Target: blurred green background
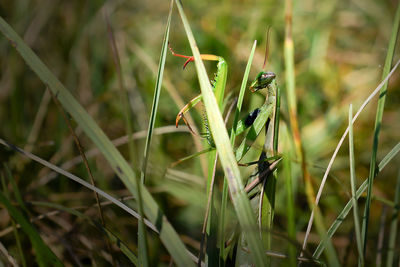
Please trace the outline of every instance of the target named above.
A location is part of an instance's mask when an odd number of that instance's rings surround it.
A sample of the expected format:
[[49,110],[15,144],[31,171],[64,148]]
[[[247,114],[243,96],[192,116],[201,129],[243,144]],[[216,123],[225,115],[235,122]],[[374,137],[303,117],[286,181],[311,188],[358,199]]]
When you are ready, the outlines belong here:
[[[118,1],[2,0],[0,4],[0,15],[14,28],[90,114],[112,140],[126,135],[122,93],[119,87],[105,17],[108,16],[116,39],[125,85],[128,91],[134,132],[147,130],[162,40],[170,1]],[[348,106],[352,103],[355,111],[380,82],[397,1],[353,0],[349,1],[306,0],[293,2],[293,33],[299,122],[308,165],[317,190],[328,162],[340,137],[347,126]],[[169,132],[154,136],[150,158],[148,187],[188,247],[198,248],[206,201],[204,176],[198,158],[170,168],[171,163],[198,150],[193,144],[194,137],[181,127],[174,131],[175,117],[182,105],[200,92],[194,64],[182,70],[183,60],[168,54],[156,125]],[[285,92],[283,46],[285,27],[285,7],[283,1],[182,1],[201,53],[221,55],[229,64],[227,92],[237,96],[252,42],[259,40],[250,77],[254,77],[263,67],[266,28],[271,25],[269,61],[266,68],[276,73],[278,83]],[[65,165],[79,154],[60,112],[46,91],[46,87],[29,68],[5,38],[0,36],[0,137],[82,177],[88,176],[82,163],[69,167]],[[26,202],[39,201],[52,202],[79,209],[94,218],[98,216],[93,193],[2,147],[0,151],[0,160],[9,167]],[[62,212],[36,221],[35,225],[55,252],[67,265],[103,265],[111,263],[106,243],[86,221]],[[350,197],[347,140],[337,158],[322,197],[321,209],[328,227]],[[378,163],[400,140],[399,75],[397,71],[390,80],[379,144]],[[377,100],[376,96],[354,125],[356,172],[359,185],[368,175]],[[119,197],[131,195],[101,157],[97,155],[88,159],[98,187]],[[107,224],[135,251],[137,222],[115,207],[105,206],[104,211]],[[351,215],[332,239],[342,264],[350,266],[356,263],[352,219]],[[310,212],[307,204],[297,158],[293,158],[296,193],[296,216],[297,242],[301,243]],[[375,180],[374,195],[392,200],[400,160],[397,156]],[[191,51],[175,8],[171,24],[170,43],[176,52],[190,55]],[[278,180],[275,225],[274,232],[285,234],[286,226],[284,182]],[[12,254],[17,250],[15,240],[9,229],[10,223],[6,210],[0,211],[0,240]],[[369,238],[377,240],[383,203],[373,200]],[[156,237],[149,242],[152,263],[168,263],[169,257]],[[135,139],[135,171],[140,169],[145,139]],[[245,97],[245,112],[264,102],[262,96],[248,93]],[[29,210],[31,219],[54,210],[33,205]],[[94,146],[77,127],[77,133],[84,148],[88,150]],[[368,260],[373,263],[377,252],[376,242],[369,242]],[[283,253],[289,245],[287,240],[279,239],[272,248]],[[129,262],[114,246],[111,254],[121,263]],[[200,106],[197,113],[191,112],[199,128],[204,114]],[[283,120],[288,120],[285,93],[281,109]],[[206,63],[210,78],[216,70],[214,62]],[[28,243],[22,243],[27,258],[32,258]],[[319,236],[310,236],[311,247],[317,244]],[[128,147],[123,145],[118,148],[128,157]]]

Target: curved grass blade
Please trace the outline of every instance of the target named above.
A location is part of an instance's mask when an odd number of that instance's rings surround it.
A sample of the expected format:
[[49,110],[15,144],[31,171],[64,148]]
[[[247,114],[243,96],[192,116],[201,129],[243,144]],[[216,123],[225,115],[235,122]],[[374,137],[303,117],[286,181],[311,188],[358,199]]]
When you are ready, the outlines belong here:
[[[366,203],[364,214],[362,227],[363,247],[364,257],[366,252],[368,228],[371,201],[372,193],[373,181],[375,176],[376,160],[377,153],[378,147],[378,142],[380,130],[382,123],[384,108],[388,82],[386,82],[382,87],[379,93],[380,96],[378,102],[375,124],[374,129],[374,134],[369,174],[368,179],[368,187]],[[387,76],[390,71],[393,59],[400,22],[400,3],[398,3],[397,11],[395,16],[387,54],[383,71],[382,75],[382,79]]]
[[29,238],[35,251],[36,258],[38,266],[64,266],[62,263],[46,244],[42,239],[39,234],[35,228],[23,214],[23,213],[13,206],[10,202],[1,191],[0,193],[0,201],[6,208],[9,213],[20,226],[25,233]]
[[[327,244],[328,239],[331,239],[334,234],[344,220],[347,216],[353,206],[353,201],[351,198],[348,202],[328,230],[326,235],[322,241],[319,244],[315,251],[314,250],[313,257],[316,259],[318,259],[324,250]],[[400,143],[398,143],[382,160],[378,166],[378,170],[376,174],[383,170],[383,169],[389,161],[395,157],[400,150]],[[367,188],[368,184],[368,180],[365,180],[362,184],[357,190],[355,196],[358,200],[362,194]],[[354,118],[353,121],[354,124]]]
[[[144,186],[146,178],[147,167],[149,156],[151,141],[154,129],[155,122],[158,106],[165,64],[166,56],[168,48],[169,33],[171,18],[173,7],[173,0],[171,0],[167,24],[164,35],[159,64],[155,87],[154,95],[146,140],[144,151],[142,167],[141,172],[141,182]],[[139,236],[139,266],[148,266],[148,259],[147,246],[146,233],[143,218],[143,204],[142,195],[140,189],[141,187],[137,178],[136,180],[138,191],[138,197],[139,211],[142,219],[139,222],[138,232]]]
[[[300,128],[298,123],[297,106],[295,66],[295,60],[294,43],[292,34],[293,30],[293,0],[285,0],[285,14],[286,16],[285,31],[284,52],[286,76],[286,93],[288,108],[290,125],[292,132],[292,137],[294,145],[293,149],[295,150],[296,155],[300,162],[302,174],[305,186],[305,191],[309,208],[312,210],[310,218],[313,220],[315,214],[315,221],[316,229],[321,238],[324,238],[326,232],[326,228],[324,224],[323,216],[318,205],[318,201],[314,202],[316,198],[311,178],[311,176],[306,163],[306,159],[304,151],[304,145],[301,136]],[[329,244],[326,252],[328,261],[331,266],[340,266],[337,254],[332,244]],[[309,223],[307,227],[306,234],[303,243],[302,250],[299,257],[301,257],[306,249],[308,239],[311,229],[311,223]]]
[[[125,120],[125,124],[126,132],[129,137],[128,142],[129,160],[133,166],[135,161],[135,157],[134,144],[132,138],[132,118],[131,109],[129,103],[129,93],[125,86],[124,78],[123,78],[120,58],[114,34],[109,18],[106,8],[104,8],[104,19],[106,23],[107,27],[107,31],[109,36],[109,40],[112,52],[115,69],[119,86],[121,102]],[[138,247],[139,265],[145,267],[149,266],[148,259],[147,240],[144,222],[143,201],[138,178],[136,180],[138,191],[137,204],[140,217],[138,224]],[[171,15],[172,6],[171,6],[169,14],[167,26],[167,30],[169,30],[169,23]],[[99,207],[100,213],[103,219],[100,205]]]
[[398,172],[397,179],[396,188],[394,200],[394,208],[392,212],[390,228],[389,234],[388,249],[387,247],[388,252],[387,255],[386,266],[389,267],[393,266],[393,262],[395,253],[396,245],[397,230],[398,224],[398,218],[400,207],[400,171]]
[[92,218],[79,211],[75,209],[63,206],[58,204],[45,202],[38,202],[34,201],[36,202],[30,202],[34,205],[48,207],[67,212],[71,214],[89,222],[95,227],[99,229],[102,233],[106,235],[109,240],[118,247],[131,262],[133,264],[137,266],[138,264],[138,260],[136,256],[132,250],[130,250],[128,246],[114,234],[109,230],[105,227],[99,224],[92,220]]
[[[5,171],[5,176],[7,176],[9,182],[10,182],[14,196],[19,206],[23,213],[24,214],[29,214],[29,213],[26,207],[21,194],[18,188],[15,180],[11,173],[11,171],[6,163],[2,163]],[[21,239],[19,234],[14,220],[12,219],[11,221],[15,239],[20,259],[22,266],[25,267],[27,266],[26,260],[24,254],[21,243]],[[2,175],[1,179],[2,189],[3,187],[4,196],[8,199],[10,199],[10,192],[8,189],[3,175]]]
[[[329,162],[326,170],[322,179],[317,195],[315,199],[315,205],[316,209],[319,202],[330,171],[333,165],[335,159],[339,150],[345,139],[348,133],[349,129],[348,127],[343,134],[337,145]],[[354,116],[352,122],[354,124],[360,114],[366,106],[379,91],[382,87],[388,80],[393,74],[399,65],[400,61],[399,59],[390,72],[385,78],[375,89],[362,104]],[[303,247],[305,247],[313,224],[314,216],[318,213],[313,210],[311,213],[308,224],[305,237],[303,243]],[[330,238],[327,236],[322,239]]]
[[[7,142],[0,138],[0,144],[8,147],[41,164],[66,177],[76,182],[97,193],[106,199],[107,199],[113,203],[127,212],[135,218],[140,219],[140,215],[123,203],[119,201],[107,193],[96,187],[92,185],[80,178],[54,165],[49,162],[42,159],[35,155],[23,150],[22,149],[11,144]],[[154,231],[158,233],[157,229],[152,223],[147,220],[144,220],[147,226]]]
[[236,160],[229,139],[228,134],[226,129],[214,95],[208,77],[192,32],[180,1],[176,0],[176,4],[178,8],[192,51],[194,58],[199,81],[204,102],[211,130],[226,178],[227,178],[233,204],[237,214],[239,222],[246,235],[253,257],[254,261],[257,266],[265,266],[265,255],[262,243],[258,234],[255,216],[252,211],[249,200],[245,192]]
[[[257,43],[257,41],[255,40],[252,47],[243,77],[236,108],[234,120],[230,138],[232,147],[234,145],[236,137],[238,133],[239,115],[241,110],[245,92],[246,90],[249,75]],[[226,179],[224,179],[222,194],[222,197],[220,213],[219,229],[220,251],[220,259],[225,259],[225,224],[226,210],[228,198],[228,184]],[[244,125],[244,123],[241,124]]]
[[[53,92],[67,111],[103,154],[106,159],[114,171],[123,182],[133,196],[137,197],[138,195],[135,174],[130,166],[93,119],[75,99],[71,94],[38,57],[25,43],[21,38],[6,22],[1,16],[0,18],[0,30],[9,40],[11,44],[20,54],[26,62],[37,75]],[[142,185],[140,185],[143,199],[144,212],[146,216],[159,230],[160,238],[163,243],[176,262],[180,266],[191,266],[194,264],[181,240],[172,226],[159,208],[156,202],[147,189]]]
[[165,30],[160,58],[156,80],[153,100],[150,117],[148,129],[145,146],[144,152],[142,169],[141,174],[141,183],[145,184],[147,168],[148,161],[149,157],[149,153],[156,117],[159,101],[161,91],[163,76],[165,65],[166,57],[168,49],[169,33],[171,18],[172,11],[173,7],[173,0],[171,2],[168,18],[167,25]]

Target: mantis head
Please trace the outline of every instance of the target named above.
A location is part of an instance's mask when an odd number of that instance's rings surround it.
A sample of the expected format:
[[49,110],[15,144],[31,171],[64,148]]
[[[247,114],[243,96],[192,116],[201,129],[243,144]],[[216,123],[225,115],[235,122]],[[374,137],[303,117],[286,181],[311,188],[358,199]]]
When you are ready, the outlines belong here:
[[270,27],[268,27],[267,32],[267,39],[266,44],[264,61],[263,66],[263,71],[259,72],[258,74],[250,86],[250,90],[253,92],[266,88],[270,85],[275,78],[276,77],[275,73],[267,71],[266,73],[264,70],[268,59],[269,51],[269,39]]
[[275,78],[276,77],[275,73],[271,72],[267,72],[261,71],[250,85],[250,89],[252,92],[256,92],[257,91],[265,88],[268,87]]

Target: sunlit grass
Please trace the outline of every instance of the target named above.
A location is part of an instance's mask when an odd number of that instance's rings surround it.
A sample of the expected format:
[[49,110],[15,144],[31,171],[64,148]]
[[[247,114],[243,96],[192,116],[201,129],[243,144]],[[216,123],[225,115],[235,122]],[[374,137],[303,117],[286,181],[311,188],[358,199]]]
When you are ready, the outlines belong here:
[[[176,113],[185,103],[201,92],[198,75],[200,66],[191,63],[182,71],[182,61],[170,55],[163,38],[167,23],[169,1],[124,1],[100,3],[37,1],[16,0],[0,3],[1,28],[0,47],[0,138],[38,156],[40,164],[17,153],[3,142],[0,149],[2,189],[0,209],[0,261],[30,266],[30,262],[47,265],[43,258],[71,265],[93,265],[138,264],[138,256],[148,259],[148,265],[194,264],[199,254],[202,226],[206,211],[212,164],[207,164],[207,154],[193,157],[173,166],[174,162],[208,148],[205,140],[191,134],[183,124],[174,129]],[[290,13],[281,1],[181,1],[200,53],[220,55],[228,62],[228,71],[225,102],[227,107],[240,95],[239,108],[218,131],[230,134],[233,124],[265,101],[265,92],[249,93],[247,78],[252,80],[262,68],[266,28],[271,25],[270,53],[266,69],[274,72],[282,92],[281,117],[278,155],[284,157],[277,170],[272,229],[263,229],[271,235],[269,250],[264,251],[258,239],[256,210],[251,209],[245,194],[233,204],[224,178],[227,164],[235,170],[236,186],[251,180],[258,166],[236,167],[219,144],[222,140],[233,154],[247,133],[237,136],[234,145],[228,138],[215,140],[219,154],[211,207],[215,232],[207,231],[206,248],[215,243],[216,252],[205,249],[205,259],[211,265],[220,260],[228,264],[248,262],[262,264],[264,252],[272,266],[297,265],[298,258],[320,264],[356,265],[362,258],[366,266],[376,263],[377,242],[371,242],[379,233],[382,205],[387,205],[388,215],[381,262],[389,266],[399,262],[398,221],[399,182],[398,157],[399,147],[398,70],[391,75],[384,100],[377,90],[363,110],[354,117],[352,127],[348,124],[348,107],[358,110],[397,62],[397,4],[377,1],[325,2],[308,0],[294,3]],[[106,223],[101,223],[92,192],[48,169],[60,165],[64,175],[90,181],[69,131],[57,107],[45,91],[52,90],[69,114],[70,122],[84,149],[98,189],[113,196],[113,205],[102,205]],[[174,50],[192,56],[192,50],[176,7],[172,13],[169,40]],[[145,221],[148,253],[140,253],[138,233],[138,188],[142,188]],[[209,105],[207,101],[186,116],[196,133],[201,133]],[[257,161],[264,143],[261,137],[253,143],[243,162]],[[215,62],[206,62],[200,77],[205,88],[217,69]],[[116,66],[103,12],[108,14],[120,61]],[[369,212],[368,228],[358,229],[352,207],[358,205],[358,219],[362,224],[364,208]],[[342,148],[331,157],[348,125],[353,131],[350,148],[345,137]],[[314,225],[309,221],[316,195],[320,216]],[[362,232],[366,253],[361,258],[357,233]],[[113,144],[109,141],[133,133],[132,139],[126,137]],[[289,33],[294,46],[284,45]],[[297,132],[290,109],[296,111]],[[374,130],[375,113],[380,131]],[[166,65],[157,71],[157,65],[164,60]],[[289,13],[293,23],[290,29],[287,18]],[[145,176],[145,186],[137,182]],[[257,258],[247,250],[259,252]],[[18,39],[11,31],[15,31],[23,40]],[[260,124],[260,137],[265,132]],[[216,121],[210,119],[211,130]],[[305,239],[305,251],[300,251]],[[258,46],[251,50],[256,39]],[[305,235],[310,224],[310,235]],[[39,57],[34,57],[28,47]]]

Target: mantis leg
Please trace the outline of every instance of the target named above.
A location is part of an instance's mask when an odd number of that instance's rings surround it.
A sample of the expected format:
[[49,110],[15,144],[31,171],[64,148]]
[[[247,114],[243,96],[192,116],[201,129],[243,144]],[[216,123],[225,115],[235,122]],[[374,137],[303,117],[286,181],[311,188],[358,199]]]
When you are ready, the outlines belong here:
[[195,134],[190,125],[187,121],[184,116],[184,114],[188,111],[203,99],[201,94],[191,100],[181,109],[177,115],[176,120],[176,127],[178,127],[178,122],[179,124],[180,119],[184,119],[183,120],[188,127],[190,131],[194,134]]
[[[217,72],[214,79],[213,84],[213,88],[217,101],[221,108],[226,84],[227,72],[227,64],[223,58],[215,55],[207,54],[201,54],[201,59],[204,60],[214,61],[218,61],[217,68]],[[202,100],[202,95],[199,95],[194,98],[180,110],[176,118],[176,127],[178,127],[178,124],[181,118],[188,127],[191,132],[195,134],[187,121],[184,116],[184,114]],[[188,56],[180,54],[174,52],[169,45],[170,52],[171,50],[172,55],[179,57],[185,58],[187,59],[183,66],[184,69],[190,62],[194,61],[194,56]]]

